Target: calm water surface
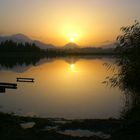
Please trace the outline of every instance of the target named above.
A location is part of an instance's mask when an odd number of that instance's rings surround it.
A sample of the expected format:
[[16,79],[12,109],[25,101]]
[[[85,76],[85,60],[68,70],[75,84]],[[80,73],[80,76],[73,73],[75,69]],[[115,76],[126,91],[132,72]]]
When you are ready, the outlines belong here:
[[[11,68],[5,67],[7,66],[0,65],[0,82],[16,83],[16,77],[31,77],[35,79],[35,83],[17,83],[18,89],[6,89],[6,93],[0,93],[0,111],[5,112],[13,112],[19,115],[31,116],[50,117],[57,118],[80,119],[110,118],[119,118],[122,110],[125,105],[125,97],[123,93],[117,88],[111,88],[107,86],[102,83],[107,76],[111,76],[113,74],[113,70],[108,70],[104,63],[114,64],[115,59],[109,58],[89,58],[91,59],[83,58],[78,59],[70,58],[66,58],[60,59],[43,59],[39,61],[36,65],[29,65],[21,64],[23,65],[16,64]],[[113,65],[116,67],[115,71],[117,72],[117,66]]]

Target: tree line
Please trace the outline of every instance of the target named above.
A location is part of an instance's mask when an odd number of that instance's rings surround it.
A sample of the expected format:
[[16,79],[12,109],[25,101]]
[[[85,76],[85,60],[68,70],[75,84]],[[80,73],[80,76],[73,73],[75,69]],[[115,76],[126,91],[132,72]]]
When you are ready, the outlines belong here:
[[11,40],[7,40],[0,43],[0,52],[42,52],[42,51],[38,46],[37,47],[35,43],[27,43],[29,42],[23,43],[18,43]]

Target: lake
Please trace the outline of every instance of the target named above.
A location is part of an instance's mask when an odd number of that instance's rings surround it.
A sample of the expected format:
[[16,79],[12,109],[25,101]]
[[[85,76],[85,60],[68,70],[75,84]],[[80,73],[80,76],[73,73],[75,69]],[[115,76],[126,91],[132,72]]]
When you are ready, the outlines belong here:
[[[5,93],[0,93],[0,111],[10,113],[12,112],[18,115],[29,116],[34,116],[52,118],[82,119],[98,119],[115,118],[119,118],[123,109],[125,108],[126,100],[125,94],[117,87],[110,87],[103,83],[106,77],[111,77],[115,72],[116,74],[119,68],[115,63],[115,59],[110,57],[98,57],[87,57],[79,58],[81,57],[51,58],[46,58],[42,59],[34,64],[20,63],[22,64],[16,63],[12,66],[5,63],[0,64],[0,83],[17,83],[17,89],[6,89]],[[16,82],[16,77],[29,77],[34,78],[35,82],[34,83],[24,82]],[[110,69],[107,68],[106,63],[114,66]],[[12,58],[7,61],[12,61]]]

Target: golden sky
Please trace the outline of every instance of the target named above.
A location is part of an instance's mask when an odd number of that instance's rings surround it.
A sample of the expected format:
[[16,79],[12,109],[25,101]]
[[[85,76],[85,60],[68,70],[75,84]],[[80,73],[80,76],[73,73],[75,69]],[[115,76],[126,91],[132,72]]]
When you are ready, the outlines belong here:
[[102,45],[106,43],[109,43],[115,40],[117,35],[120,33],[120,27],[132,24],[136,18],[138,21],[140,18],[140,9],[139,11],[140,4],[140,0],[0,0],[0,35],[7,35],[11,34],[22,33],[34,39],[40,40],[46,43],[51,43],[55,45],[60,46],[64,45],[69,42],[75,42],[82,46],[89,46]]

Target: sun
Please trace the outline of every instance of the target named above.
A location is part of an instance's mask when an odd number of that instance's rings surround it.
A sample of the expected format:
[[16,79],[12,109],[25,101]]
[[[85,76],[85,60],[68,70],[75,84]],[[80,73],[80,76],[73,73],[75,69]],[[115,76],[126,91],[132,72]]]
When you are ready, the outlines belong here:
[[75,33],[72,33],[68,35],[69,37],[69,41],[73,43],[76,42],[77,36],[79,36]]
[[73,37],[72,37],[69,39],[71,40],[69,41],[74,43],[75,42],[75,38]]

